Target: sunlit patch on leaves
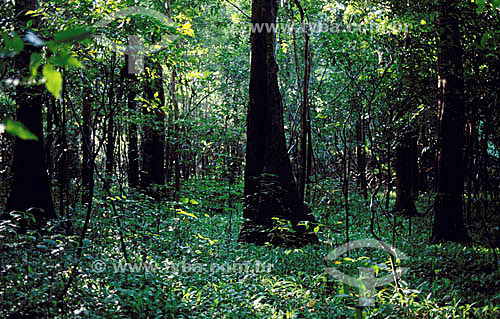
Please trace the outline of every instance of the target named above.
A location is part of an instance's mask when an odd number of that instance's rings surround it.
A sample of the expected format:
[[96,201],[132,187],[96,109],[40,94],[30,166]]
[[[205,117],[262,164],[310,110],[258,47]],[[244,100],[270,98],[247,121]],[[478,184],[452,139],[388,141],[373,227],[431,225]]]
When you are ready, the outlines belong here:
[[190,217],[195,219],[199,218],[197,216],[192,213],[188,212],[185,211],[181,209],[177,209],[176,212],[178,214],[179,214]]
[[6,132],[15,136],[19,137],[20,139],[27,140],[31,140],[38,141],[38,137],[27,129],[22,123],[16,121],[10,120],[5,121],[5,123],[1,124],[0,125],[0,133]]
[[58,99],[60,98],[60,94],[62,87],[62,76],[60,72],[54,68],[54,66],[48,64],[43,67],[43,75],[45,79],[45,85],[48,91],[51,93]]

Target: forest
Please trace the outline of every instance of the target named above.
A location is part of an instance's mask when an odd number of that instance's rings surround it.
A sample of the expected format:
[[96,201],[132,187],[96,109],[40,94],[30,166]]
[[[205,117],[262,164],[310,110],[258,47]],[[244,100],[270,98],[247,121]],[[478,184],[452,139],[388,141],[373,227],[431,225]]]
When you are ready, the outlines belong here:
[[0,318],[187,318],[500,318],[500,0],[246,0],[0,0]]

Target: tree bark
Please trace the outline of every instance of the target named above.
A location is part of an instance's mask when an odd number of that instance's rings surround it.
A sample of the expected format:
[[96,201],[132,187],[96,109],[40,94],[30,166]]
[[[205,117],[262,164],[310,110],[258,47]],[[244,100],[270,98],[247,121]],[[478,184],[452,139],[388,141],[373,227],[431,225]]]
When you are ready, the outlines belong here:
[[396,181],[396,201],[394,211],[400,212],[403,216],[413,216],[417,215],[416,207],[414,202],[418,191],[418,170],[417,137],[415,132],[409,131],[404,134],[396,148],[396,159],[395,163]]
[[[44,145],[42,108],[44,91],[43,87],[37,85],[31,86],[19,85],[16,90],[15,100],[18,107],[16,114],[17,120],[38,137],[38,141],[24,140],[16,137],[12,167],[13,179],[10,196],[7,201],[6,211],[25,211],[32,208],[31,212],[35,218],[35,223],[32,227],[40,227],[49,219],[56,218],[47,171],[43,150]],[[20,71],[21,79],[26,80],[29,74],[30,55],[40,50],[26,42],[24,50],[15,57],[15,68]],[[32,17],[25,14],[28,10],[37,10],[37,0],[31,0],[19,1],[15,1],[15,15],[18,22],[23,28]],[[28,224],[23,220],[20,227],[24,229]],[[37,21],[34,21],[35,26]]]
[[366,171],[367,162],[366,158],[365,145],[365,129],[364,127],[365,121],[360,111],[355,127],[356,133],[356,145],[355,149],[356,157],[357,168],[358,178],[358,186],[362,193],[365,201],[368,200],[367,182]]
[[[278,67],[275,58],[275,32],[264,27],[262,31],[253,30],[251,34],[251,63],[250,70],[249,103],[247,113],[247,137],[246,160],[244,188],[245,204],[243,215],[245,219],[238,240],[262,245],[266,242],[276,245],[287,245],[298,246],[317,241],[317,236],[306,231],[306,227],[297,225],[302,221],[314,222],[313,218],[304,204],[297,188],[292,172],[290,160],[287,153],[284,134],[282,100],[278,85],[277,76]],[[275,23],[279,4],[277,0],[254,0],[252,6],[252,21],[253,27],[263,23],[270,25]],[[273,217],[287,220],[291,222],[294,233],[283,233],[273,228]]]
[[145,189],[149,187],[153,184],[164,185],[165,181],[164,159],[165,155],[164,145],[165,141],[165,114],[163,108],[165,105],[162,70],[156,63],[151,63],[149,70],[150,81],[146,83],[144,88],[147,100],[156,105],[149,105],[143,108],[143,113],[145,117],[145,122],[143,142],[143,163],[141,173],[141,187]]
[[90,201],[93,195],[94,180],[93,173],[94,161],[92,153],[92,137],[91,132],[92,122],[91,118],[92,114],[92,106],[91,91],[90,87],[85,87],[82,106],[82,152],[83,156],[82,169],[82,188],[83,186],[82,204],[90,204]]
[[[108,92],[109,109],[108,118],[106,129],[106,137],[105,160],[105,170],[106,174],[105,181],[107,184],[108,188],[112,179],[114,168],[114,162],[115,138],[115,127],[114,120],[115,112],[117,109],[114,98],[115,96],[115,74],[114,67],[111,67],[110,73],[111,81]],[[111,65],[114,65],[116,54],[114,54],[113,59]]]
[[434,221],[431,241],[436,242],[450,241],[457,242],[465,242],[469,240],[465,228],[462,209],[462,198],[464,190],[464,172],[463,157],[464,135],[464,113],[465,107],[464,84],[462,58],[463,52],[460,42],[461,37],[459,21],[460,13],[458,7],[460,2],[456,0],[440,0],[438,52],[439,97],[438,102],[439,129],[438,144],[438,192],[434,206]]
[[[304,30],[304,48],[303,61],[304,65],[302,98],[301,109],[301,122],[300,151],[299,155],[300,159],[300,164],[298,180],[298,190],[301,198],[304,198],[307,182],[308,184],[310,173],[310,169],[309,165],[311,164],[309,160],[310,152],[312,151],[309,147],[311,143],[309,139],[311,130],[310,123],[309,91],[309,86],[311,70],[312,58],[309,42],[309,36],[306,30]],[[304,23],[304,12],[298,1],[295,2],[299,7],[301,15],[301,23]]]
[[137,106],[135,99],[137,95],[136,87],[136,83],[132,82],[129,87],[128,98],[129,121],[128,122],[128,183],[129,187],[134,188],[139,186],[139,164],[138,141],[138,133],[137,126],[136,122]]
[[176,199],[177,201],[180,190],[180,181],[181,177],[180,166],[180,161],[181,157],[179,153],[180,147],[179,142],[181,137],[180,134],[180,127],[178,122],[179,118],[179,104],[177,100],[177,92],[176,85],[177,81],[176,79],[177,75],[175,67],[173,67],[170,75],[169,90],[170,103],[172,108],[168,120],[169,138],[168,157],[169,161],[168,165],[169,169],[169,177],[174,177],[174,199]]

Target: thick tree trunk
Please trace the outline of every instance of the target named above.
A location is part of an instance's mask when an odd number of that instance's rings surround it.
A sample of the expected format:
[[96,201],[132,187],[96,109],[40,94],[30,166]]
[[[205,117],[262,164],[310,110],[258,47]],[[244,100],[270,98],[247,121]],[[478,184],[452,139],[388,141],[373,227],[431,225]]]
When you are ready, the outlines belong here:
[[469,240],[465,229],[462,208],[462,198],[464,190],[464,173],[463,156],[464,134],[464,111],[465,107],[464,88],[461,39],[459,21],[460,13],[458,8],[459,4],[457,0],[440,0],[438,52],[439,61],[438,65],[439,87],[438,113],[440,124],[439,130],[438,181],[438,193],[436,197],[434,209],[434,222],[432,234],[432,242],[438,242],[447,241],[464,242]]
[[[15,97],[17,107],[17,120],[22,123],[33,133],[38,137],[38,141],[16,139],[12,166],[13,180],[11,187],[11,192],[7,202],[6,212],[25,211],[31,208],[30,212],[35,216],[35,228],[43,225],[45,221],[56,217],[51,192],[43,150],[44,145],[43,138],[43,127],[42,108],[44,89],[40,86],[30,86],[18,85]],[[31,54],[39,50],[27,43],[23,51],[15,57],[15,68],[21,72],[23,80],[27,79]],[[15,4],[15,15],[20,25],[24,26],[31,17],[24,14],[29,10],[37,10],[37,0],[30,0],[22,1],[18,0]],[[26,223],[22,221],[21,228],[27,227]]]
[[127,48],[125,55],[125,63],[121,71],[122,77],[126,78],[127,88],[127,105],[128,113],[127,129],[128,133],[127,140],[127,152],[128,164],[127,168],[128,186],[131,188],[135,188],[139,187],[140,179],[139,170],[138,127],[137,123],[141,113],[138,111],[136,98],[138,93],[137,73],[138,71],[135,66],[137,55],[137,48],[132,41]]
[[160,105],[156,112],[156,120],[154,133],[153,165],[153,183],[160,185],[165,185],[165,170],[164,166],[165,162],[165,111],[162,109],[165,105],[165,94],[163,86],[163,80],[161,68],[158,68],[160,78],[155,85],[158,91],[160,100]]
[[403,216],[415,216],[417,212],[414,202],[418,191],[418,186],[417,141],[417,137],[415,133],[409,130],[400,141],[396,148],[396,160],[395,164],[396,180],[396,201],[394,211],[400,212]]
[[[245,221],[241,230],[239,240],[259,244],[267,242],[277,245],[281,244],[298,246],[317,241],[317,237],[307,232],[305,227],[297,225],[302,221],[314,222],[302,200],[293,177],[291,164],[287,152],[285,142],[281,96],[278,85],[277,74],[278,67],[275,58],[275,33],[264,28],[261,32],[255,31],[251,33],[251,62],[250,73],[249,102],[247,114],[247,141],[244,194],[245,198],[245,206],[243,214]],[[254,0],[252,7],[252,25],[266,23],[271,24],[275,23],[279,4],[277,0]],[[273,217],[290,221],[295,231],[294,233],[286,234],[273,230]]]
[[144,89],[146,94],[147,100],[154,104],[143,108],[144,115],[146,119],[146,123],[144,128],[143,147],[143,164],[141,172],[141,187],[145,189],[149,187],[153,184],[164,185],[165,181],[164,159],[165,155],[164,145],[165,141],[165,114],[163,108],[165,105],[162,70],[158,65],[152,63],[150,69],[150,74],[148,75],[151,80],[145,85]]

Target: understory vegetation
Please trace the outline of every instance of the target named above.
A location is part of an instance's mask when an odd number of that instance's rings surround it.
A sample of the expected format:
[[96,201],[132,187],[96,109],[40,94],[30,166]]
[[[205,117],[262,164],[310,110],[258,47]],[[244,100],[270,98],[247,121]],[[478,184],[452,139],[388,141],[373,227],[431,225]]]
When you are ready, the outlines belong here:
[[[398,249],[410,258],[402,261],[397,266],[410,268],[400,281],[401,293],[396,292],[393,282],[375,289],[373,306],[359,308],[359,290],[342,283],[329,275],[325,268],[334,266],[357,279],[360,267],[369,267],[375,264],[390,263],[387,253],[371,249],[360,249],[329,262],[325,258],[330,251],[345,242],[345,217],[336,196],[324,196],[315,210],[319,220],[321,245],[292,248],[261,247],[236,241],[241,223],[241,202],[220,195],[224,190],[212,180],[195,181],[184,189],[180,202],[159,202],[138,193],[120,197],[102,197],[95,210],[83,248],[85,252],[80,261],[75,260],[78,237],[56,232],[59,225],[50,225],[45,229],[20,235],[7,225],[2,226],[1,259],[5,267],[1,276],[2,316],[16,318],[86,317],[93,318],[357,318],[361,310],[364,318],[497,318],[500,314],[500,275],[498,271],[498,258],[492,249],[481,245],[442,244],[428,245],[431,215],[412,218],[410,229],[409,221],[386,214],[382,208],[376,211],[376,228],[383,240],[389,243],[395,238]],[[351,218],[351,240],[362,239],[370,232],[371,211],[357,194],[353,201],[357,214]],[[72,270],[77,272],[77,278],[64,297],[62,305],[53,299],[65,286]],[[226,203],[233,200],[233,207],[222,212],[213,210],[214,202]],[[73,220],[84,220],[85,210],[77,206],[72,212]],[[419,210],[426,211],[430,202],[424,195],[417,203]],[[121,218],[124,231],[120,234],[116,229],[116,219]],[[121,239],[125,242],[128,256],[128,265],[121,248]],[[388,270],[381,269],[378,277],[389,274]],[[119,211],[112,211],[111,202],[115,204]],[[236,196],[241,190],[241,185],[234,190]],[[81,229],[81,223],[75,223],[74,228]]]
[[46,0],[0,0],[0,318],[357,318],[405,319],[500,318],[500,0]]

